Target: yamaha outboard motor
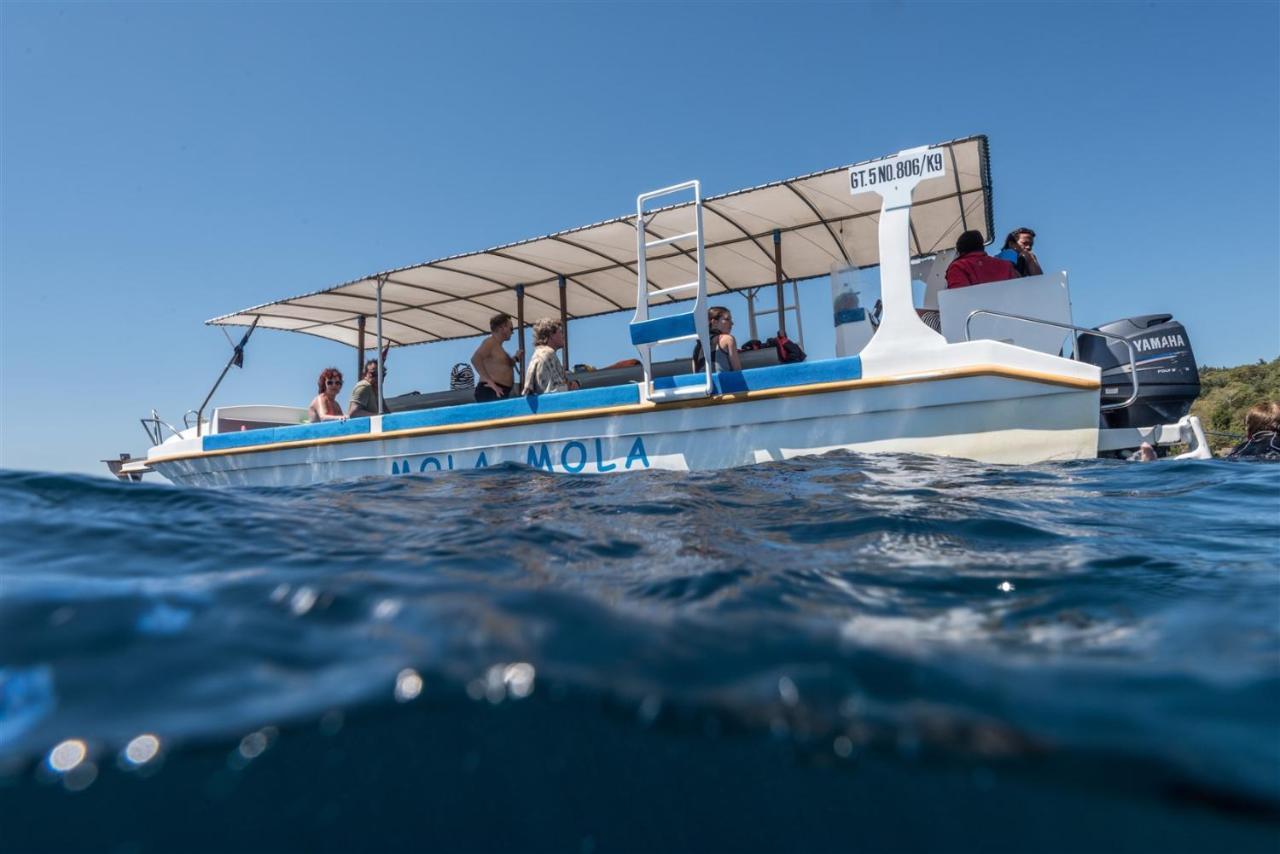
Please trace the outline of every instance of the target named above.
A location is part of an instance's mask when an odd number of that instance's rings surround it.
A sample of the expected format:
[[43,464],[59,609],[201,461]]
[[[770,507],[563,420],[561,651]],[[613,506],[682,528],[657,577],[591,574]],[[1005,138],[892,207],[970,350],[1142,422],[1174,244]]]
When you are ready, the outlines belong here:
[[[1187,414],[1200,391],[1198,369],[1184,327],[1165,313],[1122,319],[1098,326],[1095,330],[1126,339],[1134,346],[1136,360],[1136,373],[1139,385],[1137,399],[1128,408],[1103,411],[1103,426],[1110,428],[1143,427],[1176,422]],[[1122,342],[1091,335],[1079,335],[1079,359],[1102,368],[1102,404],[1121,403],[1131,395],[1132,387],[1129,376],[1129,351]]]

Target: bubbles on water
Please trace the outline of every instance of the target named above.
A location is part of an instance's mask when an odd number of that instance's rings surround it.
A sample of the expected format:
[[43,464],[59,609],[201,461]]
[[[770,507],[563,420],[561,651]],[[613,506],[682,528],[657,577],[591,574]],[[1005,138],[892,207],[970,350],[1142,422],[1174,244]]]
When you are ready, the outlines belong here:
[[421,694],[423,687],[423,680],[418,672],[410,668],[405,668],[398,673],[395,685],[394,694],[396,701],[402,703],[414,700]]
[[1004,580],[999,584],[997,589],[1006,593],[1012,592],[1016,589],[1014,584],[1007,580]]
[[132,767],[140,767],[154,760],[160,754],[160,740],[154,734],[142,734],[131,740],[124,749],[121,755],[124,763]]

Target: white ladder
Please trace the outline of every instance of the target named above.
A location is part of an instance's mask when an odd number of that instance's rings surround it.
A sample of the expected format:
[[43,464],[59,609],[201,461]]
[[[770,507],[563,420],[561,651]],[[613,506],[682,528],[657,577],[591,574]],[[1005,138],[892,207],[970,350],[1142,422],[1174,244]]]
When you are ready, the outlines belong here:
[[[637,288],[636,311],[630,324],[631,341],[639,352],[643,370],[642,399],[657,401],[703,397],[709,396],[713,388],[708,322],[703,229],[702,202],[699,181],[694,180],[639,195],[637,199],[636,229],[637,233]],[[674,380],[660,388],[655,388],[651,362],[652,347],[658,344],[698,339],[706,356],[702,383],[679,384]],[[655,290],[649,290],[647,271],[647,254],[649,250],[696,239],[697,276],[695,281]],[[694,231],[650,241],[647,236],[645,205],[655,199],[691,189],[694,194]],[[653,318],[649,316],[649,299],[657,297],[695,292],[696,297],[691,311]]]

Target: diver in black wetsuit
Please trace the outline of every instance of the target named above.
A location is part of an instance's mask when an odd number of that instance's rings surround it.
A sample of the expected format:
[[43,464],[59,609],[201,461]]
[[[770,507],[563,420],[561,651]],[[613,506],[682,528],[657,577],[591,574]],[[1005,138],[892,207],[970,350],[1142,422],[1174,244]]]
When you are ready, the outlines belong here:
[[1246,414],[1246,440],[1238,445],[1227,455],[1226,459],[1244,459],[1280,461],[1280,400],[1257,404]]

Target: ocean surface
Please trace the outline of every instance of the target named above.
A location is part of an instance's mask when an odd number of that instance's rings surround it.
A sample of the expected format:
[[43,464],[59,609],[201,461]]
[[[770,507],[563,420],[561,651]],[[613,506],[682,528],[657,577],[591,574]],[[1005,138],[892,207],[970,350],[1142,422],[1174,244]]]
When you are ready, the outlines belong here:
[[913,456],[837,454],[723,472],[561,476],[515,467],[284,489],[197,490],[46,473],[0,472],[0,851],[655,851],[1277,851],[1280,847],[1280,465],[1223,462],[1084,463],[1007,467]]

